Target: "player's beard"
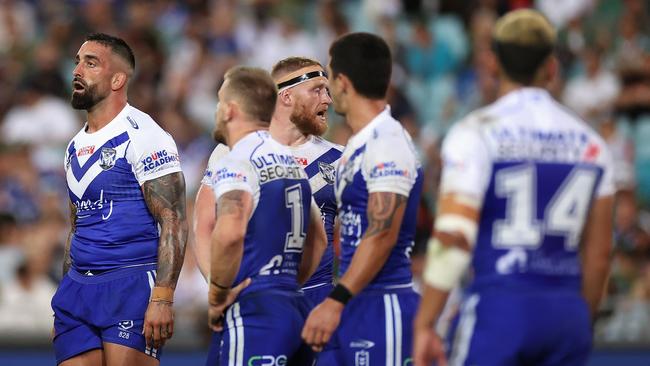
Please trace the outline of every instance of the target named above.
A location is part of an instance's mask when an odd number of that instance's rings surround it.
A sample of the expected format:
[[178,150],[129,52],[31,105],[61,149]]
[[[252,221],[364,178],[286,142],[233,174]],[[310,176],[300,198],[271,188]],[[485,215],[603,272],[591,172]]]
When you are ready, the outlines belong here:
[[308,111],[305,105],[297,103],[290,116],[291,121],[298,129],[302,133],[306,135],[313,135],[320,136],[326,132],[328,126],[327,124],[327,120],[321,121],[317,114],[312,111]]
[[213,131],[212,136],[215,141],[219,143],[226,144],[225,133],[225,121],[221,120],[217,116],[217,121],[215,129]]
[[97,90],[97,85],[88,85],[84,83],[84,87],[83,91],[78,92],[73,91],[71,98],[71,104],[74,109],[79,110],[87,110],[87,111],[91,109],[102,100],[104,99],[104,96],[100,96]]

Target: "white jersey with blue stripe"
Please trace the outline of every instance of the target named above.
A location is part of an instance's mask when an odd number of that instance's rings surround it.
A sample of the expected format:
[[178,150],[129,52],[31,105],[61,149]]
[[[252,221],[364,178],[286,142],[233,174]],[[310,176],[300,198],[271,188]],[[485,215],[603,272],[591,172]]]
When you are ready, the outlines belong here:
[[303,167],[309,179],[313,197],[320,210],[328,241],[328,245],[315,272],[302,287],[306,289],[317,287],[326,284],[332,284],[333,280],[334,251],[333,249],[334,225],[337,214],[337,207],[334,186],[337,166],[343,150],[342,146],[335,144],[317,136],[312,135],[301,145],[289,147],[299,165]]
[[457,193],[475,198],[481,203],[479,229],[473,255],[474,289],[478,291],[489,288],[511,288],[531,291],[551,288],[575,291],[580,290],[581,268],[578,252],[584,224],[594,199],[614,194],[611,157],[605,143],[598,134],[557,102],[544,89],[524,88],[508,93],[493,104],[471,114],[452,128],[442,146],[443,169],[441,184],[441,193]]
[[407,197],[407,204],[397,241],[387,261],[367,288],[388,288],[392,286],[408,286],[411,281],[410,255],[414,241],[417,211],[422,187],[423,175],[422,168],[410,136],[400,123],[391,117],[389,106],[349,140],[339,163],[337,174],[336,192],[341,226],[341,255],[340,274],[345,273],[368,225],[367,208],[369,194],[376,192],[391,192]]
[[159,234],[158,225],[150,213],[144,200],[141,185],[148,181],[172,173],[181,171],[180,162],[176,146],[171,136],[158,126],[150,116],[127,104],[121,112],[108,124],[95,133],[86,133],[86,126],[72,139],[65,153],[65,167],[69,196],[76,209],[76,229],[71,241],[71,258],[74,267],[80,270],[104,270],[143,264],[156,263]]
[[253,210],[247,226],[241,263],[235,282],[238,283],[247,278],[253,278],[252,284],[243,291],[250,292],[266,289],[298,291],[297,275],[308,225],[312,197],[309,182],[304,170],[297,164],[289,148],[272,139],[267,131],[256,131],[245,136],[233,146],[230,152],[217,161],[211,185],[217,201],[225,193],[237,190],[249,192],[253,199]]
[[215,172],[218,161],[228,154],[230,150],[226,144],[219,143],[213,150],[209,158],[208,163],[201,181],[201,184],[212,187]]

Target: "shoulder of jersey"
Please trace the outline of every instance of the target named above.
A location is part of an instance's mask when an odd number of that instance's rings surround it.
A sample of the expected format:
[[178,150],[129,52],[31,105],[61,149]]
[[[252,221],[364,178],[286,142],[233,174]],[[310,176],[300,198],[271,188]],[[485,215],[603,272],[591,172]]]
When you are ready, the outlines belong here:
[[568,123],[572,123],[578,128],[583,130],[590,135],[590,137],[598,141],[604,145],[606,144],[604,140],[600,134],[591,126],[575,112],[568,107],[562,104],[553,98],[553,102],[560,112],[563,113]]
[[314,144],[323,146],[326,148],[333,148],[341,152],[344,150],[344,146],[336,144],[332,142],[327,140],[320,136],[314,136],[313,140]]
[[172,137],[168,132],[167,132],[154,121],[151,116],[143,112],[132,106],[128,106],[129,109],[122,118],[121,122],[125,128],[129,133],[129,135],[143,138],[154,139],[158,138],[162,134]]

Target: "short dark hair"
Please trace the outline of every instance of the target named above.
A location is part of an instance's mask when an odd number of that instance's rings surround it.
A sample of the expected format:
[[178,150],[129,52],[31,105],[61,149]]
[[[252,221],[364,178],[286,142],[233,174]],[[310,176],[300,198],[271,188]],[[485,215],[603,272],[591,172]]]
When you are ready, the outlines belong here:
[[241,66],[237,66],[228,70],[224,76],[224,82],[228,82],[226,93],[231,93],[233,99],[240,101],[242,110],[251,117],[269,124],[274,113],[277,96],[277,88],[275,83],[268,72],[259,68]]
[[345,35],[337,39],[331,46],[329,51],[332,76],[342,74],[348,77],[359,94],[370,99],[385,99],[391,76],[392,66],[392,59],[389,47],[382,38],[373,34],[360,32]]
[[283,74],[288,74],[306,67],[315,66],[323,67],[319,62],[313,59],[305,57],[295,56],[297,57],[290,57],[283,59],[279,61],[272,67],[271,76],[276,79]]
[[85,41],[89,41],[96,42],[110,48],[112,52],[121,57],[130,66],[132,70],[135,70],[135,57],[133,52],[129,45],[122,39],[120,38],[103,33],[92,33],[86,37]]

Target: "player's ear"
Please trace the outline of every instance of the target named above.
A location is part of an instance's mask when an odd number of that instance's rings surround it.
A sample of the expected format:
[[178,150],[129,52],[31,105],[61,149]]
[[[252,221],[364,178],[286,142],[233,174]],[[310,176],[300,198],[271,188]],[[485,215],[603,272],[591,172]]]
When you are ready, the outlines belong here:
[[127,74],[124,72],[118,72],[114,74],[113,75],[111,79],[111,89],[115,91],[120,89],[125,86],[125,85],[127,81]]
[[224,120],[227,122],[232,120],[237,114],[239,110],[239,107],[235,101],[231,100],[225,102],[224,107]]
[[285,89],[278,94],[278,100],[283,104],[281,105],[289,106],[291,105],[293,100],[291,92]]
[[555,80],[559,77],[560,68],[559,63],[557,59],[554,55],[551,55],[545,62],[544,66],[546,69],[547,78],[549,83],[554,81]]
[[340,73],[336,76],[335,83],[336,81],[339,85],[339,89],[340,93],[345,94],[346,94],[352,90],[352,84],[349,78],[345,75],[341,73]]

